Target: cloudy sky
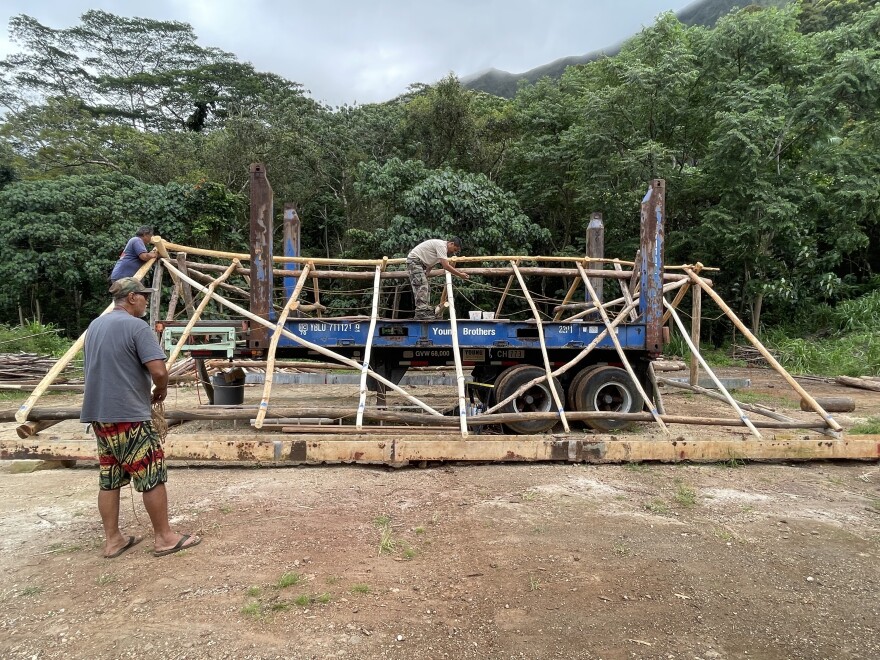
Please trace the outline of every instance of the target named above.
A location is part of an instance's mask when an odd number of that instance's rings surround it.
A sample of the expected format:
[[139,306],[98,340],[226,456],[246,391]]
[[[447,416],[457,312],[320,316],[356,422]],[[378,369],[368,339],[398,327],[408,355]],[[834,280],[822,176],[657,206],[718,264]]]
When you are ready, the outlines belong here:
[[8,37],[9,18],[24,13],[53,29],[75,26],[80,15],[89,9],[101,9],[120,15],[184,21],[193,26],[201,45],[221,48],[252,64],[259,70],[274,72],[303,85],[315,99],[332,105],[385,101],[405,91],[411,82],[433,83],[452,71],[462,78],[493,67],[517,74],[563,57],[609,47],[652,23],[658,14],[667,10],[679,11],[693,0],[176,0],[3,0],[0,11],[3,24],[0,57],[15,50]]

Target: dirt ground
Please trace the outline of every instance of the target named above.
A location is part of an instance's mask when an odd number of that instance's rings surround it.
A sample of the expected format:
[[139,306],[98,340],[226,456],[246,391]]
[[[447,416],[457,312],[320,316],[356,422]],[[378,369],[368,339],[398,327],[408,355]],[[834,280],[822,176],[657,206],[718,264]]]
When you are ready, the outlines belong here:
[[[0,658],[880,658],[880,467],[876,462],[705,465],[445,464],[400,469],[348,465],[282,468],[172,466],[168,488],[174,527],[204,537],[198,548],[154,559],[148,521],[138,496],[123,492],[124,531],[148,538],[116,560],[101,558],[101,530],[96,508],[97,474],[93,466],[19,474],[6,462],[0,470]],[[749,399],[790,412],[798,400],[769,371],[743,370],[753,380]],[[880,412],[880,395],[811,382],[806,387],[817,396],[853,396],[857,401],[856,413],[835,416],[846,426]],[[670,403],[698,413],[700,404],[685,394],[669,394]]]

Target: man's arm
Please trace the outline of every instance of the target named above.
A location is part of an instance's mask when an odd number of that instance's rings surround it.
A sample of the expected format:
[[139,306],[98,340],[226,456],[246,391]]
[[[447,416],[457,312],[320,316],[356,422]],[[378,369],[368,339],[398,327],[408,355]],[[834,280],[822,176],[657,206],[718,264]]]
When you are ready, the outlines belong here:
[[164,360],[158,359],[146,362],[145,365],[149,372],[154,386],[151,399],[151,405],[162,401],[167,397],[168,375]]
[[140,260],[146,262],[157,258],[158,256],[157,248],[155,248],[151,251],[147,251],[143,252],[138,255]]
[[456,268],[446,259],[441,259],[440,264],[443,269],[451,273],[456,276],[466,280],[470,279],[470,275],[461,271]]

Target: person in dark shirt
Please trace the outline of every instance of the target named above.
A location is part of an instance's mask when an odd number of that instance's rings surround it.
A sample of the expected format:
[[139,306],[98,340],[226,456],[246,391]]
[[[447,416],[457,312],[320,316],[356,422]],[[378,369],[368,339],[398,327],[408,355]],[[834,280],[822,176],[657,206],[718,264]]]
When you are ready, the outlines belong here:
[[113,269],[110,276],[111,283],[123,278],[134,276],[144,262],[157,258],[158,253],[156,248],[148,252],[146,246],[153,238],[153,228],[144,224],[137,230],[136,235],[128,241]]

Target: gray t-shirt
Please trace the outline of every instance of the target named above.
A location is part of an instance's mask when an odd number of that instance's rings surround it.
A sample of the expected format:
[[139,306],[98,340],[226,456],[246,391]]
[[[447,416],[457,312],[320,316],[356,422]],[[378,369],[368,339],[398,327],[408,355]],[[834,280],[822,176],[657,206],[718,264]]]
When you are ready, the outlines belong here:
[[412,249],[408,255],[408,258],[415,258],[420,260],[425,266],[427,270],[432,269],[442,259],[448,259],[447,241],[442,239],[429,239],[419,244]]
[[151,420],[151,394],[152,380],[145,363],[154,360],[165,360],[166,356],[159,344],[155,334],[144,320],[132,316],[125,311],[115,310],[92,321],[88,328],[85,340],[84,353],[85,388],[80,420],[84,422],[133,422]]

